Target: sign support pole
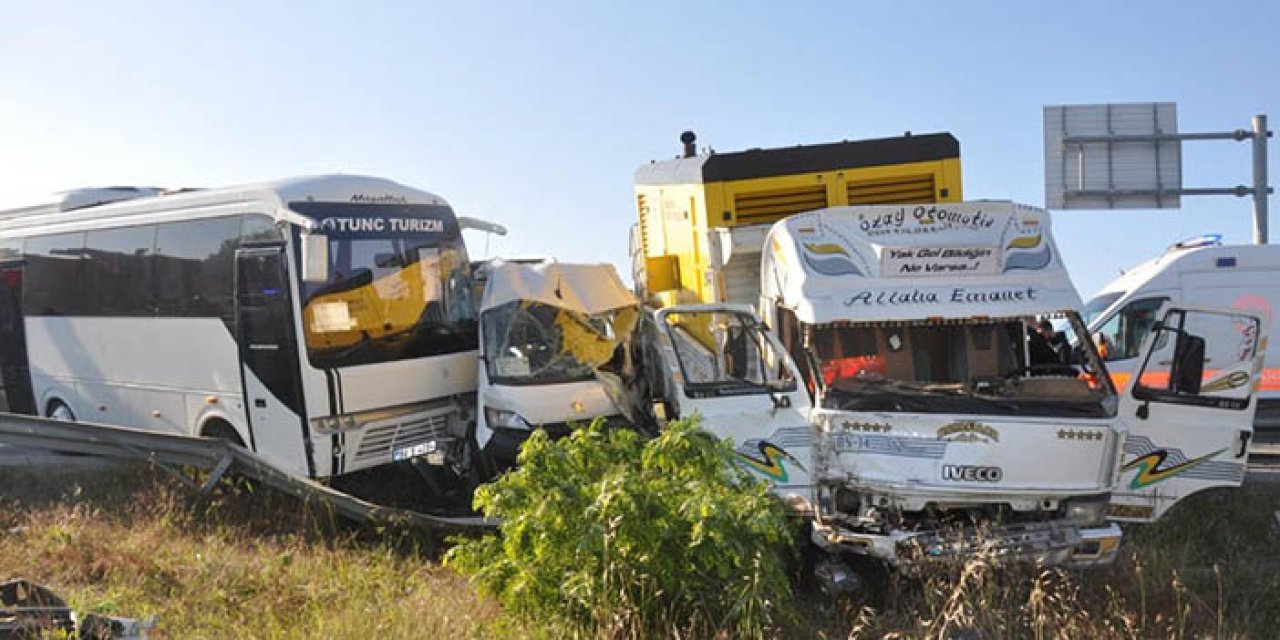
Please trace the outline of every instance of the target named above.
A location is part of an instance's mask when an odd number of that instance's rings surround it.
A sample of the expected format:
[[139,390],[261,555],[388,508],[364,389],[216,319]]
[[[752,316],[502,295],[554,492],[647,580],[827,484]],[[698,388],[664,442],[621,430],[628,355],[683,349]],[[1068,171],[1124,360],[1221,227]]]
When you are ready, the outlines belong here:
[[[1238,129],[1234,131],[1191,133],[1164,133],[1156,126],[1154,133],[1118,134],[1111,131],[1111,111],[1115,105],[1080,105],[1063,107],[1046,107],[1046,114],[1052,109],[1062,109],[1062,131],[1066,129],[1066,109],[1092,110],[1106,108],[1106,132],[1092,135],[1072,135],[1056,132],[1063,146],[1061,177],[1064,183],[1060,193],[1047,189],[1046,200],[1053,201],[1056,193],[1060,198],[1060,208],[1088,208],[1081,206],[1072,206],[1072,199],[1104,200],[1115,209],[1115,199],[1122,197],[1137,198],[1154,197],[1156,207],[1162,207],[1161,198],[1200,195],[1234,195],[1238,197],[1253,196],[1253,243],[1268,244],[1269,208],[1268,198],[1272,190],[1269,186],[1267,172],[1267,140],[1272,134],[1267,128],[1267,116],[1263,114],[1252,116],[1252,130]],[[1195,188],[1167,187],[1158,180],[1153,188],[1118,188],[1114,187],[1113,145],[1155,145],[1154,167],[1156,172],[1160,172],[1159,144],[1163,142],[1177,142],[1199,140],[1234,140],[1240,142],[1252,139],[1253,181],[1251,186]],[[1086,147],[1090,145],[1106,145],[1106,176],[1109,182],[1107,188],[1085,188],[1086,168]],[[1078,188],[1067,188],[1065,162],[1070,149],[1074,149],[1079,155]]]
[[1253,164],[1253,178],[1254,220],[1253,239],[1255,244],[1268,244],[1268,197],[1269,193],[1267,173],[1267,138],[1271,135],[1267,128],[1267,115],[1255,115],[1252,120]]

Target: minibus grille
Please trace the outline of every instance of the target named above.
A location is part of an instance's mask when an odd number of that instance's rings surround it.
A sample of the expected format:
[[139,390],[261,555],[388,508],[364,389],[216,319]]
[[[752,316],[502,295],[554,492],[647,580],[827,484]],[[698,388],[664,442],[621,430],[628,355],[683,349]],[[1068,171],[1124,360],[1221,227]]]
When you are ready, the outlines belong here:
[[355,457],[356,464],[383,458],[389,458],[396,448],[442,438],[447,432],[449,415],[445,413],[433,415],[409,415],[393,422],[372,427],[365,431]]

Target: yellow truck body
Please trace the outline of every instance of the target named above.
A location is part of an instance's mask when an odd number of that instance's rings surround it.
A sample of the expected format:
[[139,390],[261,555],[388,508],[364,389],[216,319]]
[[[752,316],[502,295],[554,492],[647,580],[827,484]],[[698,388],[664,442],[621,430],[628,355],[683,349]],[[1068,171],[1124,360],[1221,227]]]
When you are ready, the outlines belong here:
[[962,201],[959,143],[949,132],[814,145],[693,155],[643,165],[635,174],[636,202],[639,220],[633,238],[633,272],[638,290],[651,305],[664,306],[685,303],[758,303],[761,243],[770,226],[779,219],[802,212],[833,206],[868,204],[918,204]]

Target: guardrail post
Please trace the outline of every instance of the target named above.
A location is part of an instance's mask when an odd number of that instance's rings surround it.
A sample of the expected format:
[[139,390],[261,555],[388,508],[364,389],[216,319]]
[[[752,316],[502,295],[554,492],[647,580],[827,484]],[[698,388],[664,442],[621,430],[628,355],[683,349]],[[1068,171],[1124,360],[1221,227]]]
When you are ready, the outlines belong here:
[[211,471],[209,476],[201,488],[202,493],[209,493],[216,485],[230,468],[234,460],[234,456],[230,452],[226,452],[221,458],[217,464]]

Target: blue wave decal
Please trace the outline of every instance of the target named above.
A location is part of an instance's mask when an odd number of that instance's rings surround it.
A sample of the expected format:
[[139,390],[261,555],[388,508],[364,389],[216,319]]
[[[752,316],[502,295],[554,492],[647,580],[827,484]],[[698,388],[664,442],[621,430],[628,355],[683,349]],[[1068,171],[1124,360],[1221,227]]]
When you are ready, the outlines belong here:
[[794,456],[774,444],[764,441],[757,441],[756,446],[759,453],[758,458],[749,453],[741,451],[735,452],[748,467],[778,482],[787,482],[791,479],[783,463],[789,462],[801,471],[805,471],[804,467]]
[[1044,244],[1041,250],[1015,253],[1006,256],[1003,272],[1007,272],[1013,270],[1037,270],[1042,269],[1050,263],[1052,258],[1052,252],[1049,244]]
[[858,267],[849,259],[839,256],[816,257],[807,253],[802,253],[803,259],[810,269],[819,274],[829,276],[853,275],[860,276],[864,275]]
[[1131,435],[1126,439],[1124,453],[1135,457],[1126,466],[1134,465],[1145,457],[1162,452],[1165,456],[1163,464],[1182,468],[1178,474],[1183,477],[1200,480],[1239,483],[1243,481],[1246,471],[1246,464],[1215,460],[1197,461],[1189,458],[1180,449],[1161,447],[1145,436]]

